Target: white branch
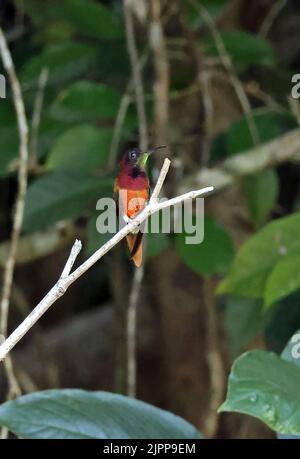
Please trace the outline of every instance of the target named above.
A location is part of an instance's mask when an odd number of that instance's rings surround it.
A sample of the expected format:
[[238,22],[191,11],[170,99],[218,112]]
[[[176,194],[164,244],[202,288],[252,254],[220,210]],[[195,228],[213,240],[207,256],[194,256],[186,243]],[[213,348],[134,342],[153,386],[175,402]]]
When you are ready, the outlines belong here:
[[[80,250],[81,246],[80,241],[76,241],[74,245],[61,277],[55,285],[35,308],[4,342],[0,347],[0,361],[2,361],[10,351],[32,327],[49,308],[55,302],[63,295],[71,284],[72,284],[88,270],[127,235],[132,232],[138,227],[151,215],[163,209],[206,194],[213,191],[213,187],[207,187],[202,189],[189,192],[164,202],[158,203],[153,203],[151,197],[149,204],[133,219],[108,241],[93,254],[81,265],[76,270],[64,277],[64,274],[69,272]],[[163,166],[154,191],[158,194],[163,184],[163,180],[169,167],[170,161],[166,159]]]

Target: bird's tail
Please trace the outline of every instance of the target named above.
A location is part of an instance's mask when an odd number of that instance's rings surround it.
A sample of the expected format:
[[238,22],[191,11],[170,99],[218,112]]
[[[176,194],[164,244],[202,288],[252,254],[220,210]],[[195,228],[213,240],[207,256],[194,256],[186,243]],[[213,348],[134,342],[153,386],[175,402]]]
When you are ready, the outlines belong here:
[[140,230],[139,232],[135,234],[131,233],[126,236],[127,243],[130,255],[130,257],[133,261],[136,267],[140,267],[142,263],[143,249],[142,240],[143,234]]

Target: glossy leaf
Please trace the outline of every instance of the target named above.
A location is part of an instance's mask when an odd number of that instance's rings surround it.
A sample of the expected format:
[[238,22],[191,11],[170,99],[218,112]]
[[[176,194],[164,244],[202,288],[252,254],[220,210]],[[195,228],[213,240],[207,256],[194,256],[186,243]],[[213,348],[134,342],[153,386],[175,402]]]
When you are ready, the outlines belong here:
[[276,263],[286,255],[290,253],[300,254],[300,241],[299,237],[300,225],[300,214],[298,213],[272,222],[267,225],[247,241],[238,252],[230,269],[229,273],[219,286],[218,293],[229,293],[254,298],[259,298],[264,296],[266,282]]
[[121,99],[121,95],[112,88],[106,85],[93,83],[88,81],[81,81],[75,83],[61,93],[52,108],[52,113],[56,118],[64,120],[73,121],[81,120],[85,118],[89,119],[101,118],[108,119],[116,117]]
[[191,269],[200,274],[208,275],[217,274],[223,274],[227,272],[234,255],[234,249],[232,241],[230,237],[221,225],[215,220],[207,216],[204,221],[204,239],[202,243],[198,244],[186,244],[186,238],[187,234],[183,233],[177,234],[175,239],[176,243],[176,248],[181,258]]
[[276,264],[270,275],[267,280],[264,295],[264,302],[266,307],[267,307],[294,292],[300,288],[300,254],[298,255],[289,255],[285,257]]
[[250,215],[255,227],[258,228],[266,221],[277,200],[279,192],[279,180],[275,170],[270,169],[257,174],[245,177],[243,184],[243,188],[249,210]]
[[49,155],[47,163],[49,169],[58,170],[72,170],[85,173],[95,170],[104,166],[108,157],[112,136],[112,131],[107,129],[98,129],[90,125],[82,125],[70,129],[63,134],[58,138]]
[[202,438],[196,428],[178,416],[145,403],[125,396],[103,392],[91,392],[75,389],[65,389],[61,390],[49,390],[19,397],[16,401],[7,402],[0,406],[0,424],[5,426],[18,436],[27,439],[137,439],[141,438],[148,439],[197,439]]
[[110,179],[98,179],[85,176],[81,174],[68,173],[60,171],[52,173],[38,179],[30,185],[27,193],[24,220],[24,230],[29,232],[44,228],[60,220],[77,217],[86,213],[89,207],[95,208],[96,202],[101,196],[111,194],[112,182]]
[[[249,150],[255,146],[252,134],[249,127],[249,123],[247,118],[243,117],[232,124],[229,129],[226,140],[227,154],[229,156]],[[253,113],[253,119],[256,126],[261,143],[264,143],[272,140],[280,135],[281,128],[280,130],[281,122],[287,117],[270,112],[266,113]]]
[[300,394],[299,390],[300,380],[300,368],[293,363],[287,362],[275,354],[263,351],[253,351],[244,354],[236,360],[233,366],[229,377],[228,390],[226,401],[220,407],[219,412],[229,411],[242,413],[254,416],[267,424],[271,429],[284,434],[300,434]]
[[63,2],[59,0],[43,0],[43,8],[40,8],[40,0],[26,0],[25,10],[39,27],[48,27],[57,24],[61,24],[66,28],[70,28],[74,34],[78,33],[83,36],[101,39],[106,38],[106,39],[119,37],[123,37],[123,32],[122,23],[119,17],[114,14],[113,10],[94,0],[64,0]]
[[[256,35],[240,30],[233,30],[231,31],[225,31],[220,33],[221,38],[228,53],[232,57],[233,63],[245,67],[252,65],[271,65],[275,64],[275,56],[274,51],[270,43],[260,36]],[[211,55],[215,56],[219,55],[214,38],[210,37],[201,41],[206,47],[206,52]]]
[[262,301],[244,298],[233,297],[229,297],[226,302],[225,319],[224,323],[228,338],[230,352],[232,357],[235,357],[240,354],[257,334],[260,331],[264,328],[266,322],[266,318],[263,313],[262,309]]
[[[294,363],[299,367],[300,367],[300,330],[297,330],[299,331],[293,334],[293,335],[287,344],[284,350],[281,355],[281,357],[285,360],[290,361]],[[300,435],[293,435],[277,434],[278,439],[300,439]]]
[[36,84],[42,70],[46,67],[49,71],[49,75],[48,84],[56,84],[68,81],[72,79],[77,78],[88,70],[96,61],[97,50],[94,46],[80,43],[65,42],[61,44],[49,46],[40,54],[32,57],[25,64],[21,74],[21,79],[26,88]]
[[148,258],[154,257],[158,255],[169,247],[170,247],[171,243],[170,239],[167,234],[161,233],[154,233],[150,232],[147,234],[146,245],[146,254]]

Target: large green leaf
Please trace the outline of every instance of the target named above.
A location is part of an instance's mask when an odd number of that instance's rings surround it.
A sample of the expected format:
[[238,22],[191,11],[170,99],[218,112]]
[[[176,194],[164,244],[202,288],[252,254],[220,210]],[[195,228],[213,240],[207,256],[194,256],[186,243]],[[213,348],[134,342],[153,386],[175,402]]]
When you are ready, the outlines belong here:
[[231,239],[222,226],[215,220],[209,217],[205,217],[204,224],[204,239],[202,243],[198,244],[187,244],[186,241],[187,234],[185,232],[177,234],[175,239],[176,243],[176,248],[180,256],[186,264],[188,266],[197,273],[206,275],[219,274],[225,274],[230,266],[234,253],[234,247]]
[[196,428],[178,416],[145,403],[125,396],[103,392],[90,392],[74,389],[65,389],[63,390],[49,390],[23,396],[14,401],[7,402],[0,406],[0,423],[19,436],[26,439],[144,439],[201,439],[201,435]]
[[117,38],[123,36],[123,29],[121,20],[114,14],[112,10],[106,7],[100,3],[93,0],[43,0],[43,8],[41,8],[39,0],[27,0],[24,6],[26,11],[33,19],[36,24],[40,27],[49,27],[60,24],[66,28],[70,28],[73,32],[83,36],[101,39],[106,38]]
[[49,155],[47,164],[50,169],[63,170],[73,170],[85,173],[92,171],[105,165],[108,156],[112,135],[112,131],[104,128],[98,129],[90,125],[81,125],[70,129],[63,134],[58,138]]
[[300,254],[300,241],[299,237],[300,227],[300,214],[299,213],[274,221],[267,225],[247,241],[239,251],[235,258],[228,275],[219,286],[218,293],[231,293],[252,298],[256,298],[263,297],[267,279],[274,267],[276,263],[286,255],[292,253]]
[[263,314],[262,301],[250,299],[234,297],[229,297],[226,302],[225,319],[224,325],[228,336],[230,353],[232,357],[235,357],[245,350],[246,347],[249,343],[257,334],[260,331],[264,328],[266,321],[266,316]]
[[278,262],[275,266],[267,280],[266,285],[264,296],[264,302],[266,307],[267,307],[287,296],[294,292],[300,288],[300,254],[298,255],[288,255]]
[[[255,146],[252,134],[249,127],[249,123],[247,118],[243,117],[232,124],[229,129],[226,140],[227,155],[229,156],[241,153],[241,152],[249,150]],[[279,136],[281,131],[281,124],[287,117],[287,115],[282,115],[271,112],[265,113],[253,113],[253,118],[255,125],[256,125],[260,140],[263,143],[270,141]]]
[[[235,30],[231,31],[225,31],[220,33],[221,38],[229,55],[230,55],[234,63],[242,67],[246,67],[250,65],[273,65],[275,62],[275,54],[271,44],[262,37],[258,35],[251,34],[241,30]],[[209,37],[201,41],[206,47],[206,52],[211,55],[215,56],[219,55],[214,38]]]
[[[281,355],[282,358],[288,361],[290,361],[294,363],[299,367],[300,367],[300,330],[297,330],[299,331],[293,334],[293,335],[287,344],[284,350]],[[279,439],[300,439],[300,435],[289,435],[279,434],[277,435]]]
[[277,200],[279,192],[279,180],[275,170],[269,169],[258,174],[245,177],[243,181],[243,188],[252,220],[256,228],[260,227],[267,219]]
[[233,366],[229,377],[228,390],[226,401],[219,407],[219,412],[226,411],[244,413],[258,418],[267,424],[271,429],[284,434],[300,434],[300,369],[293,363],[287,362],[275,354],[263,351],[253,351],[244,354],[236,360]]
[[27,232],[44,228],[60,220],[64,219],[77,217],[87,212],[91,206],[95,208],[96,200],[103,196],[111,194],[112,182],[110,179],[98,179],[85,176],[81,174],[68,173],[60,171],[52,173],[38,179],[30,185],[27,193],[24,220],[24,228]]
[[77,43],[68,42],[57,45],[49,46],[40,54],[29,59],[22,70],[21,75],[21,79],[26,88],[36,84],[43,68],[48,68],[49,74],[48,84],[57,84],[68,81],[74,78],[77,78],[88,70],[96,61],[97,49],[92,45]]
[[167,234],[161,233],[155,233],[149,232],[146,236],[146,254],[148,258],[154,257],[161,253],[171,245],[171,241]]
[[115,233],[108,233],[110,232],[103,233],[99,233],[97,230],[96,223],[99,213],[97,214],[93,214],[89,219],[87,227],[87,245],[86,250],[88,255],[92,254],[108,241],[108,240],[112,238]]
[[106,118],[110,119],[116,117],[121,99],[121,95],[115,90],[109,86],[87,81],[81,81],[75,83],[61,93],[52,108],[52,112],[55,117],[63,120],[67,118],[70,121],[75,121],[85,119]]

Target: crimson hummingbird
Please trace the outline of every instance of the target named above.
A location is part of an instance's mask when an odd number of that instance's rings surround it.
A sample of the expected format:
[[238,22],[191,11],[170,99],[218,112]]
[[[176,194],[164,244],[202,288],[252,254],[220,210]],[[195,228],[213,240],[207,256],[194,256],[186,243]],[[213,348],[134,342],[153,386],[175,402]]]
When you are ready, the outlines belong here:
[[[148,176],[145,168],[149,155],[156,151],[166,146],[160,146],[143,152],[138,148],[130,149],[124,154],[120,162],[120,171],[114,183],[114,191],[117,204],[117,208],[120,216],[126,223],[137,215],[146,205],[149,198],[150,184]],[[130,256],[136,267],[140,267],[142,262],[143,252],[142,238],[144,234],[139,230],[135,233],[130,233],[126,236],[127,244]]]

